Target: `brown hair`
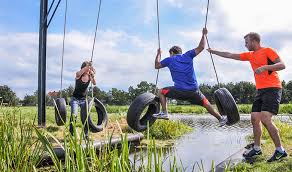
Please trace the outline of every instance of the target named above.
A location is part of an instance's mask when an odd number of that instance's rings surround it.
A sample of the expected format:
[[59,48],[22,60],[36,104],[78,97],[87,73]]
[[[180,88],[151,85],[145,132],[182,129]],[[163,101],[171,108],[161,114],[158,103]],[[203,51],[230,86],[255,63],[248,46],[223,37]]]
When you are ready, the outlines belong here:
[[248,33],[248,34],[244,36],[244,38],[245,40],[248,36],[251,41],[255,41],[259,43],[260,43],[260,35],[259,34],[254,32],[252,32]]
[[93,64],[89,61],[84,61],[81,66],[81,69],[87,66],[87,65],[91,66]]
[[175,54],[181,54],[182,53],[182,49],[178,46],[173,46],[173,47],[169,49],[169,53],[171,53],[171,52]]

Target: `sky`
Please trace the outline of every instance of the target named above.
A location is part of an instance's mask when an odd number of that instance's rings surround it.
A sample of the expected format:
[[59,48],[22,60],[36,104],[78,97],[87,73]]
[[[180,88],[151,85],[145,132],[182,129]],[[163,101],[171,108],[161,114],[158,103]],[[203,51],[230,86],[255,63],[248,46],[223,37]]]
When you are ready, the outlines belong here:
[[[93,60],[96,71],[97,86],[103,90],[107,91],[114,87],[127,91],[129,86],[135,86],[142,81],[155,83],[157,70],[154,69],[154,60],[158,46],[157,33],[156,0],[102,0],[100,17]],[[273,47],[286,64],[286,69],[279,72],[281,80],[292,81],[292,63],[291,59],[292,51],[292,17],[290,9],[292,5],[292,0],[210,0],[207,28],[210,46],[215,49],[237,53],[246,51],[243,36],[250,32],[258,32],[262,39],[262,47]],[[21,99],[26,95],[31,95],[38,87],[38,41],[40,1],[32,0],[2,0],[0,7],[0,85],[8,85]],[[205,20],[207,0],[159,0],[160,32],[162,55],[162,59],[168,56],[168,50],[174,45],[180,45],[184,52],[198,46]],[[99,0],[68,0],[68,5],[64,54],[63,89],[74,84],[75,74],[80,68],[82,62],[90,59],[92,48]],[[62,0],[58,9],[48,29],[47,50],[46,91],[58,91],[60,87],[62,47],[65,9],[65,0]],[[241,62],[223,58],[213,55],[220,83],[246,81],[254,82],[253,72],[248,62]],[[194,58],[194,66],[199,84],[216,84],[216,79],[210,56],[206,50]],[[158,87],[163,87],[173,85],[170,74],[168,69],[160,69]],[[53,1],[49,0],[49,5]]]

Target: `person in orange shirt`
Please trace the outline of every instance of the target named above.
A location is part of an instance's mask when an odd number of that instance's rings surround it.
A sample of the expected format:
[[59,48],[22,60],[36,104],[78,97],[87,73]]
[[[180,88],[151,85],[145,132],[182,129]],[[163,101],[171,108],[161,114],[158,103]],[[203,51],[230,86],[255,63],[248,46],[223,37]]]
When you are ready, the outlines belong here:
[[213,49],[207,49],[210,53],[215,54],[219,56],[236,60],[245,61],[249,61],[253,70],[256,84],[256,96],[253,103],[252,107],[251,120],[253,127],[254,141],[254,145],[252,149],[242,155],[247,158],[262,154],[260,144],[262,133],[262,123],[268,131],[275,145],[276,149],[272,157],[267,160],[269,162],[275,161],[287,156],[287,154],[283,147],[282,147],[278,129],[275,125],[272,120],[272,115],[277,115],[282,94],[282,89],[281,82],[278,75],[277,71],[285,69],[285,65],[279,56],[274,50],[270,48],[262,47],[260,43],[260,34],[252,32],[244,36],[245,41],[245,45],[249,52],[239,53],[239,54],[227,52],[218,51]]

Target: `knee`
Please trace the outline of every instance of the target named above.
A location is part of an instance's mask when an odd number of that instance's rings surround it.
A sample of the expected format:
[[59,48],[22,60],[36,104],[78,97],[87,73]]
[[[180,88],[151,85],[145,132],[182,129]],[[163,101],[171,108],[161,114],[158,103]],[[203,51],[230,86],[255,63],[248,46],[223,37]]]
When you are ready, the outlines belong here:
[[263,112],[263,114],[261,120],[263,124],[268,125],[272,124],[272,114],[268,112]]
[[252,124],[259,124],[261,120],[260,119],[260,112],[252,112],[251,115],[251,120]]
[[161,96],[165,96],[169,91],[170,90],[164,89],[159,89],[158,93],[160,97]]
[[204,97],[202,101],[203,107],[208,108],[206,107],[210,107],[213,108],[210,103],[206,97]]

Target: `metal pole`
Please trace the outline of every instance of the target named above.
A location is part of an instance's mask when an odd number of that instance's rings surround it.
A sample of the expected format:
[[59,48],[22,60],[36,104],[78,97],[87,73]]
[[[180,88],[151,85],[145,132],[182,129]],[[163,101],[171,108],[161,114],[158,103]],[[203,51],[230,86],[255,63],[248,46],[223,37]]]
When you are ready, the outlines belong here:
[[46,52],[47,32],[47,23],[46,19],[47,13],[48,4],[48,0],[41,0],[40,3],[40,16],[39,37],[39,52],[38,73],[38,126],[41,127],[45,127],[46,125],[46,116],[45,112],[46,106],[45,100],[46,96]]

